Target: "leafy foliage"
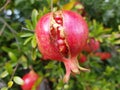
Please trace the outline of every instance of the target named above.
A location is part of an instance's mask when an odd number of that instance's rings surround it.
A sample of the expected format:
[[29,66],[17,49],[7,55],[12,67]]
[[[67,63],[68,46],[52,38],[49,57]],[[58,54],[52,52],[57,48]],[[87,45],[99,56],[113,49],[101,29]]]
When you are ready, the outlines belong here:
[[[80,0],[84,7],[87,14],[85,17],[88,23],[90,33],[89,34],[90,37],[93,37],[100,41],[100,49],[97,51],[107,51],[109,52],[113,55],[110,59],[103,61],[98,57],[92,56],[92,52],[91,54],[87,54],[87,61],[84,63],[80,64],[85,67],[90,67],[91,71],[92,72],[82,73],[81,71],[81,74],[76,76],[71,76],[69,83],[65,84],[62,81],[63,76],[65,72],[64,70],[64,66],[61,62],[51,61],[43,61],[42,56],[38,50],[36,42],[35,34],[34,33],[36,24],[39,18],[45,14],[51,11],[50,9],[51,7],[50,0],[13,0],[8,3],[6,3],[10,0],[2,0],[0,4],[0,60],[0,89],[3,90],[18,90],[23,82],[21,78],[25,73],[26,73],[32,68],[41,76],[41,80],[43,78],[47,78],[49,85],[52,90],[119,90],[120,86],[120,67],[119,69],[120,63],[120,8],[120,0]],[[75,8],[74,3],[78,0],[53,0],[54,6],[53,10],[56,10],[61,8],[69,10],[73,10],[77,12],[77,9]],[[1,88],[1,83],[7,83],[3,85]],[[78,12],[80,15],[81,13]]]

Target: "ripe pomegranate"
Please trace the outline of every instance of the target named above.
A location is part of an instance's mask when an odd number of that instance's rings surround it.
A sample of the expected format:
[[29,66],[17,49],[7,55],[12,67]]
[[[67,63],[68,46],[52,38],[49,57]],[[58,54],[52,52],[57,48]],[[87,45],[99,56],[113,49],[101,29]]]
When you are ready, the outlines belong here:
[[101,60],[105,60],[111,58],[111,54],[108,52],[97,52],[96,51],[95,56],[97,56],[101,58]]
[[50,59],[54,60],[61,61],[64,63],[66,70],[66,74],[64,77],[64,82],[68,82],[70,75],[71,72],[75,73],[79,73],[79,69],[84,71],[89,70],[84,68],[83,68],[78,65],[77,57],[80,52],[81,52],[87,41],[88,35],[88,28],[87,24],[83,18],[78,14],[74,12],[70,11],[62,10],[64,11],[58,11],[49,13],[40,18],[40,19],[37,24],[36,29],[36,36],[39,49],[42,54],[44,59]]
[[[21,87],[22,89],[23,90],[32,90],[32,88],[36,81],[38,80],[39,76],[39,75],[32,70],[30,72],[24,75],[22,79],[23,79],[24,83]],[[36,86],[36,88],[37,88],[37,87]]]
[[85,51],[89,53],[97,51],[100,47],[100,45],[99,41],[95,40],[95,38],[90,38],[88,42],[84,48],[84,52]]
[[81,63],[85,63],[87,59],[87,57],[85,55],[81,54],[80,53],[80,57],[79,62]]

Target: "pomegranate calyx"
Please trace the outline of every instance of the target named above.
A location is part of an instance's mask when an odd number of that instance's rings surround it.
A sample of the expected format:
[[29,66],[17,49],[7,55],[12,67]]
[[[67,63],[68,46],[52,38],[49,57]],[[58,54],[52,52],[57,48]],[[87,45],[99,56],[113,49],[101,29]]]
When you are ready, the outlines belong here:
[[80,74],[81,71],[91,71],[89,69],[81,67],[79,64],[77,59],[75,58],[71,59],[66,59],[64,60],[64,64],[66,69],[66,73],[63,80],[66,84],[67,83],[70,77],[70,73],[79,74]]

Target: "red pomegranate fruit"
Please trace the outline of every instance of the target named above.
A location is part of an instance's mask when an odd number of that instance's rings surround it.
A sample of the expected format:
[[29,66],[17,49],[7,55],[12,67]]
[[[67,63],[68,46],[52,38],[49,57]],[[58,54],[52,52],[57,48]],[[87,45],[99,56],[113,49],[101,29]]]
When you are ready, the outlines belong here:
[[[32,90],[32,88],[37,80],[38,80],[39,76],[39,75],[32,70],[30,72],[24,75],[22,79],[23,79],[24,83],[21,87],[22,89],[23,90]],[[37,88],[37,87],[36,86],[36,88]]]
[[88,35],[88,28],[87,24],[83,18],[78,14],[72,11],[68,11],[64,10],[62,11],[58,11],[49,13],[40,18],[37,24],[36,29],[36,37],[39,49],[42,54],[44,59],[49,59],[54,60],[61,61],[64,63],[66,70],[66,74],[64,77],[64,82],[68,82],[70,75],[71,72],[75,73],[79,73],[80,69],[81,70],[85,71],[89,69],[87,69],[83,68],[78,65],[77,55],[81,52],[87,41]]
[[96,56],[100,57],[101,60],[106,60],[110,58],[111,58],[111,54],[108,52],[96,52],[95,55]]
[[85,45],[84,50],[85,51],[89,53],[97,51],[100,47],[100,42],[96,40],[94,39],[96,38],[90,38],[87,44]]
[[87,61],[87,57],[83,54],[80,54],[80,57],[79,62],[81,63],[85,63]]

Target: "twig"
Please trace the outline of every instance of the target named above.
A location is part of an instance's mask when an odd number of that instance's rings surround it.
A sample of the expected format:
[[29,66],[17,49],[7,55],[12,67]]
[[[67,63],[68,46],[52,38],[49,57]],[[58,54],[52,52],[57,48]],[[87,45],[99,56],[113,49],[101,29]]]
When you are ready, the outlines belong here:
[[11,82],[13,78],[17,69],[19,65],[19,61],[18,61],[15,67],[10,79]]
[[8,29],[12,32],[14,37],[15,37],[16,42],[18,45],[16,46],[18,46],[18,50],[20,50],[19,43],[18,43],[18,39],[16,37],[17,32],[7,23],[4,19],[0,17],[0,21],[4,24],[5,24]]
[[[107,38],[113,36],[111,35],[102,35],[102,37]],[[120,34],[116,34],[114,35],[116,38],[120,38]]]
[[0,36],[1,36],[6,26],[6,25],[5,23],[0,31]]
[[0,8],[0,12],[9,4],[11,0],[7,0],[3,7]]
[[4,19],[0,17],[0,21],[5,24],[12,33],[17,34],[17,32],[7,23]]
[[53,0],[51,0],[51,12],[53,12]]
[[66,89],[64,88],[65,84],[64,84],[61,89],[62,90]]

